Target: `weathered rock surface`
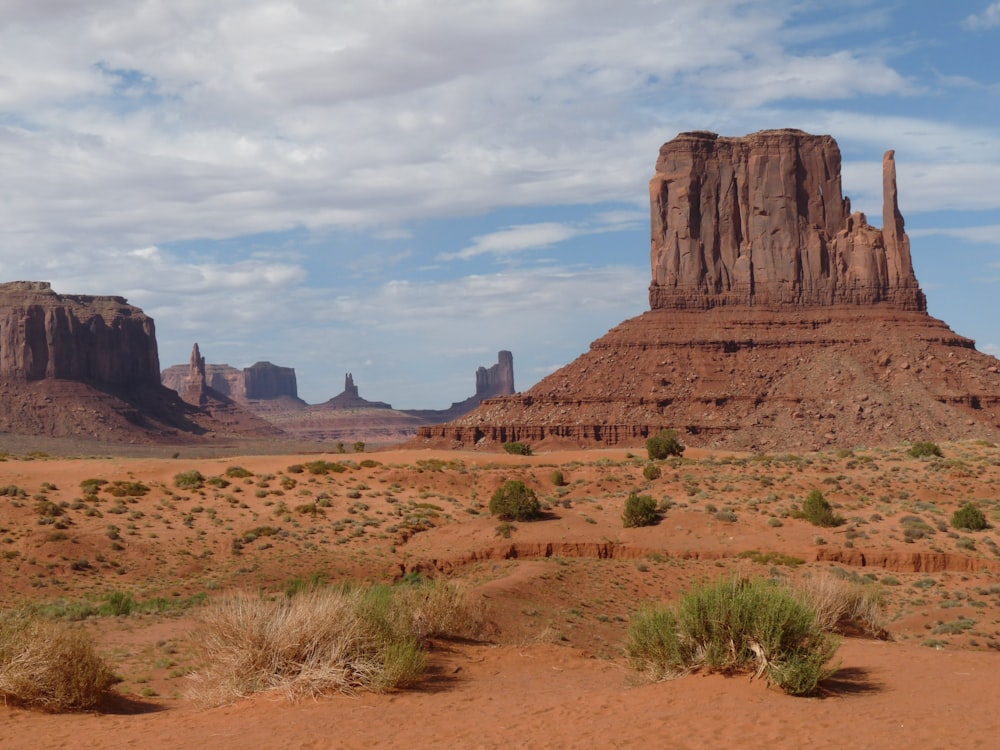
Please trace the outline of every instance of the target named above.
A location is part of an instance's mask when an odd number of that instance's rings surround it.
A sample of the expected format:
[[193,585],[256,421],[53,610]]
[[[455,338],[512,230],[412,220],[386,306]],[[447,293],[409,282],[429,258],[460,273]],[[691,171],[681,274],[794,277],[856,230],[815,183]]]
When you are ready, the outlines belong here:
[[[265,361],[240,370],[227,364],[205,364],[205,375],[206,385],[220,394],[241,403],[257,400],[279,399],[283,397],[298,399],[296,374],[294,368],[278,366]],[[187,387],[190,365],[174,365],[165,369],[162,374],[162,384],[182,394]]]
[[153,320],[121,297],[111,296],[64,295],[54,293],[48,282],[17,281],[0,284],[0,378],[33,381],[49,378],[74,380],[124,386],[159,383],[159,365]]
[[220,420],[204,407],[204,365],[196,346],[185,376],[193,403],[184,403],[177,394],[161,385],[153,320],[121,297],[56,294],[47,282],[22,281],[0,284],[0,433],[64,438],[82,438],[108,442],[181,442],[212,434],[277,435],[276,428],[250,415],[226,415]]
[[850,213],[850,201],[841,195],[840,150],[831,136],[813,136],[794,129],[759,132],[742,138],[726,138],[704,132],[684,133],[662,146],[650,186],[652,283],[649,291],[651,308],[709,308],[721,305],[814,305],[886,303],[909,310],[926,310],[926,303],[913,272],[909,248],[897,202],[894,151],[887,152],[884,159],[884,230],[869,226],[863,213]]
[[897,197],[893,151],[884,156],[884,229],[872,228],[841,196],[839,148],[830,136],[810,136],[799,131],[767,131],[742,138],[722,138],[706,133],[684,134],[662,147],[651,189],[652,233],[650,311],[621,324],[591,345],[591,350],[521,395],[485,400],[477,410],[446,425],[421,428],[418,439],[425,443],[495,446],[505,441],[637,445],[662,428],[676,428],[691,445],[756,450],[811,450],[825,447],[898,443],[916,439],[1000,438],[1000,363],[926,313],[924,297],[915,278]]

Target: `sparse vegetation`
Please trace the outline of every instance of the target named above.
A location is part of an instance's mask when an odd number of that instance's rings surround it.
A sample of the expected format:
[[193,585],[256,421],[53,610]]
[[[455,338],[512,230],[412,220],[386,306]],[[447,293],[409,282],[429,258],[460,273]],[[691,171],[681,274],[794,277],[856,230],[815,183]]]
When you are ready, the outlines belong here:
[[678,432],[675,430],[663,430],[656,435],[647,439],[646,445],[648,457],[653,460],[662,460],[672,456],[682,457],[685,447],[680,441]]
[[522,455],[526,456],[531,455],[532,452],[529,444],[519,441],[503,442],[503,448],[506,453],[514,455]]
[[658,520],[655,500],[649,495],[642,495],[632,492],[627,498],[622,516],[623,526],[627,528],[648,526],[656,524]]
[[191,470],[179,473],[174,476],[174,483],[177,488],[188,490],[196,490],[201,489],[204,485],[205,479],[199,470]]
[[910,456],[915,458],[934,457],[942,457],[943,454],[940,448],[936,443],[928,441],[915,441],[907,451]]
[[683,595],[675,606],[648,606],[633,617],[629,627],[627,653],[632,666],[655,679],[671,678],[699,670],[728,673],[735,672],[749,673],[753,677],[764,677],[795,696],[814,693],[819,683],[836,671],[829,664],[839,644],[837,638],[820,628],[815,612],[789,589],[763,579],[746,580],[733,577],[695,587]]
[[975,531],[979,531],[987,528],[988,524],[984,513],[974,503],[968,502],[952,514],[951,524],[954,528]]
[[27,612],[0,616],[0,695],[5,701],[52,711],[71,711],[91,709],[99,704],[117,680],[109,665],[98,655],[89,636],[79,627],[43,619]]
[[662,473],[661,469],[653,463],[647,463],[643,469],[643,477],[649,481],[653,481],[661,477]]
[[212,706],[264,691],[281,691],[291,700],[337,691],[351,693],[361,690],[384,692],[411,684],[419,678],[427,665],[422,643],[426,637],[448,633],[467,635],[476,626],[461,593],[449,584],[420,584],[416,585],[356,587],[312,587],[291,597],[269,598],[243,593],[221,599],[204,611],[202,638],[206,666],[191,676],[195,683],[192,698]]
[[803,505],[801,513],[802,517],[814,525],[822,527],[834,527],[843,524],[843,518],[835,514],[832,507],[819,489],[813,489],[809,494]]
[[535,493],[520,480],[508,480],[493,493],[489,505],[490,513],[502,521],[528,521],[538,518],[541,514],[541,505]]

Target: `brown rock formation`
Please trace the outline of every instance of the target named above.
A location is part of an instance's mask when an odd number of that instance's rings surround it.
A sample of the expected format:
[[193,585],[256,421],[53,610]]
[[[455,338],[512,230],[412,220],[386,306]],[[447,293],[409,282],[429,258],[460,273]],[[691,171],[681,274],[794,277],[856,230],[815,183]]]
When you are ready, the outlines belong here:
[[119,296],[56,295],[47,282],[17,281],[0,284],[0,378],[28,381],[50,378],[75,380],[123,386],[159,383],[159,366],[153,320]]
[[516,392],[514,384],[513,357],[511,351],[501,350],[498,354],[498,362],[489,368],[479,367],[476,373],[476,392],[474,398],[481,400],[500,396],[511,395]]
[[884,156],[884,230],[871,227],[840,193],[840,153],[832,138],[784,130],[763,132],[742,138],[721,138],[709,133],[685,133],[662,147],[650,190],[652,223],[650,312],[624,322],[591,345],[590,351],[523,394],[484,401],[476,411],[447,425],[421,428],[419,438],[440,443],[493,446],[509,440],[638,445],[661,428],[678,428],[692,445],[761,450],[809,450],[831,445],[884,444],[919,439],[1000,438],[1000,363],[925,313],[925,300],[914,275],[897,198],[893,151]]
[[[240,370],[227,364],[205,364],[205,384],[220,394],[240,403],[246,404],[253,401],[257,401],[287,398],[297,401],[297,381],[294,368],[279,366],[265,361]],[[182,394],[188,386],[191,365],[174,365],[162,371],[162,384]]]
[[869,226],[863,213],[850,213],[850,200],[841,196],[840,151],[831,136],[815,136],[794,130],[763,131],[743,138],[722,138],[706,132],[684,133],[662,147],[650,187],[652,234],[650,308],[709,308],[721,305],[812,305],[889,303],[907,310],[926,310],[925,299],[917,284],[896,199],[895,167],[892,150],[886,153],[884,163],[884,232]]
[[153,320],[121,297],[55,294],[47,282],[22,281],[0,284],[0,432],[110,442],[183,442],[205,434],[279,434],[276,429],[260,420],[238,416],[221,421],[201,406],[210,390],[204,387],[204,364],[196,345],[185,376],[194,404],[184,403],[175,392],[161,386]]

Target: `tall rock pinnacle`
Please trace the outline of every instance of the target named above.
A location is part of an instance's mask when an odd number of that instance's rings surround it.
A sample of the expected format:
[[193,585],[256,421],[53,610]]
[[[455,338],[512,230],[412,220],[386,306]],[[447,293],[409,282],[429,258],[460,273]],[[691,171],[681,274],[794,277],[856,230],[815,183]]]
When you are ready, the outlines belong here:
[[832,137],[811,135],[797,130],[770,130],[732,139],[705,132],[682,133],[661,148],[650,190],[651,212],[651,308],[685,308],[704,309],[725,305],[865,305],[884,302],[908,310],[926,310],[926,302],[915,277],[897,200],[893,152],[887,152],[884,161],[884,230],[869,226],[863,213],[850,214],[850,201],[841,195],[840,150]]

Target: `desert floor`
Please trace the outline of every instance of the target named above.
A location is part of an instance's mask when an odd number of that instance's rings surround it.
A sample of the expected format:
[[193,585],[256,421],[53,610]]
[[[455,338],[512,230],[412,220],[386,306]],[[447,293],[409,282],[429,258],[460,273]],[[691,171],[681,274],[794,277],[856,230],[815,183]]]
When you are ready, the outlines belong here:
[[[95,713],[52,715],[15,706],[0,706],[0,748],[228,747],[707,747],[995,747],[1000,727],[995,697],[1000,693],[1000,448],[984,443],[943,444],[944,458],[911,459],[904,447],[797,455],[737,455],[688,450],[684,458],[661,462],[662,477],[646,480],[644,450],[555,451],[527,457],[475,452],[388,449],[364,454],[243,455],[222,458],[71,456],[25,453],[8,444],[0,474],[0,496],[0,608],[30,606],[88,629],[121,678],[117,697]],[[387,581],[415,574],[453,579],[483,606],[483,636],[471,641],[438,640],[431,643],[431,670],[423,683],[385,695],[334,695],[293,703],[269,693],[216,708],[202,708],[184,696],[198,663],[198,624],[203,601],[238,589],[278,596],[311,580]],[[650,685],[629,668],[623,653],[628,619],[646,601],[670,601],[693,583],[735,573],[783,578],[834,575],[881,588],[889,639],[845,638],[838,653],[841,669],[815,698],[795,698],[744,676],[694,675]],[[544,519],[503,529],[487,508],[492,492],[507,478],[523,479],[547,508]],[[630,491],[652,494],[664,510],[657,526],[623,529],[621,509]],[[810,490],[819,488],[847,521],[823,530],[793,516]],[[957,531],[948,525],[953,511],[971,499],[985,511],[992,528],[978,532]],[[142,611],[118,617],[93,615],[93,608],[115,593],[132,595]],[[209,480],[201,490],[181,490],[174,476],[196,469]],[[301,466],[315,460],[337,462],[344,471],[316,475]],[[90,495],[80,485],[88,478],[108,481]],[[144,485],[146,494],[122,494],[125,483]],[[234,465],[248,471],[246,478],[226,477]]]

